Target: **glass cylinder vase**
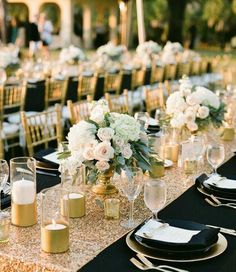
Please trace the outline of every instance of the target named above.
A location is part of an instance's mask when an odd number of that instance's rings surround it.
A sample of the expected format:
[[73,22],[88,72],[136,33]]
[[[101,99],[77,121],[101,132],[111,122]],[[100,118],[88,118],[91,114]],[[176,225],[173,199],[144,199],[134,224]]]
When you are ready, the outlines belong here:
[[69,213],[68,191],[62,188],[50,188],[42,191],[41,194],[41,249],[46,252],[51,253],[59,253],[66,252],[69,248]]
[[36,189],[36,162],[34,158],[28,157],[17,157],[19,158],[14,158],[10,160],[10,169],[11,191],[11,218],[12,224],[17,226],[26,227],[31,226],[37,223],[37,212]]

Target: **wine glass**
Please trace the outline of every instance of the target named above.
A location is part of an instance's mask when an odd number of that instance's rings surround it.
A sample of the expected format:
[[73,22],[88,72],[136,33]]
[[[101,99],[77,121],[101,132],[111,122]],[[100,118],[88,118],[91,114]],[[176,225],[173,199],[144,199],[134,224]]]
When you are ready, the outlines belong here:
[[148,128],[149,124],[150,115],[146,112],[136,112],[134,116],[135,119],[140,123],[141,127],[142,128],[146,130]]
[[213,175],[217,175],[217,167],[224,161],[225,155],[225,149],[223,145],[221,144],[210,144],[212,145],[208,145],[207,150],[207,159],[210,165],[212,166],[213,170]]
[[125,170],[127,171],[123,170],[121,173],[121,179],[119,183],[120,189],[127,198],[130,203],[130,207],[129,218],[128,220],[124,220],[121,222],[121,226],[128,229],[133,228],[138,224],[133,218],[133,213],[134,201],[140,193],[142,188],[143,182],[143,174],[141,169],[137,167],[132,167]]
[[8,164],[6,160],[2,160],[1,158],[0,163],[0,212],[1,210],[1,193],[3,189],[4,188],[6,183],[7,183],[9,175],[9,168]]
[[166,199],[167,191],[165,182],[161,180],[152,179],[148,179],[150,180],[147,180],[144,186],[144,201],[147,207],[152,211],[153,215],[153,219],[158,220],[158,213],[163,207],[166,202]]

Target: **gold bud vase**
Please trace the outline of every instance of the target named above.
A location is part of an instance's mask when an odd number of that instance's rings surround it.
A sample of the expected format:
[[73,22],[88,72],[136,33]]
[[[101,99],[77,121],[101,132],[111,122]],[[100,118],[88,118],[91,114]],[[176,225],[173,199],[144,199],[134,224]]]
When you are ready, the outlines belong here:
[[92,191],[97,194],[103,195],[107,195],[117,193],[118,190],[117,189],[112,183],[111,185],[111,180],[114,174],[114,170],[113,169],[109,169],[109,170],[102,173],[98,176],[98,184],[97,184],[92,187]]

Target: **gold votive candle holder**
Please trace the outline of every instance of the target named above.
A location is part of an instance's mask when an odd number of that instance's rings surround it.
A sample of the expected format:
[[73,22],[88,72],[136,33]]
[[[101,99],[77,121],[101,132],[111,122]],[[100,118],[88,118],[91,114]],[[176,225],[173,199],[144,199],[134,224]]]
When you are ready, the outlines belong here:
[[197,162],[198,164],[197,160],[193,159],[185,159],[184,162],[184,170],[185,174],[194,174],[196,172],[197,168]]
[[62,188],[50,188],[42,191],[41,194],[41,249],[48,253],[61,253],[66,252],[69,248],[69,210],[68,191]]
[[153,154],[150,159],[150,164],[151,164],[149,172],[150,177],[155,178],[163,177],[164,175],[165,168],[164,165],[164,161],[159,158],[158,156]]
[[165,158],[166,159],[170,160],[174,162],[177,162],[178,161],[179,151],[179,145],[177,144],[172,143],[174,144],[169,143],[171,144],[166,144],[163,146],[161,146],[161,156]]
[[[84,216],[86,212],[85,203],[85,195],[79,192],[72,192],[68,194],[68,200],[65,195],[63,201],[68,201],[69,217],[72,218],[79,218]],[[62,207],[62,214],[64,214],[64,210]]]
[[26,227],[34,225],[37,223],[37,213],[36,190],[36,162],[34,158],[26,157],[17,157],[19,158],[14,158],[10,160],[10,169],[11,191],[11,220],[12,224],[18,226],[22,227]]
[[115,198],[111,198],[109,199],[105,199],[104,204],[104,211],[105,219],[112,220],[118,220],[120,215],[120,200]]
[[225,141],[230,141],[234,140],[235,132],[234,128],[230,127],[224,127],[222,130],[221,139]]
[[10,214],[7,212],[1,212],[0,215],[0,243],[4,243],[9,241],[10,225],[11,220],[10,219]]

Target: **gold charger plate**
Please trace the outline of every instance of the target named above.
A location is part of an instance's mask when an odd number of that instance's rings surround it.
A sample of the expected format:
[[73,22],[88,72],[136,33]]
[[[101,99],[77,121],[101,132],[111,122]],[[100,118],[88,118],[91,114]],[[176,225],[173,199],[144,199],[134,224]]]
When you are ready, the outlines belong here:
[[[197,187],[197,190],[202,194],[206,196],[211,196],[211,194],[207,192],[202,188]],[[227,198],[216,196],[217,199],[226,201],[235,202],[236,202],[236,199]]]
[[179,258],[171,257],[166,257],[162,255],[160,255],[156,252],[147,248],[146,248],[131,238],[133,231],[126,236],[126,242],[129,248],[135,252],[140,253],[145,256],[154,259],[166,261],[171,262],[194,262],[201,261],[209,259],[216,257],[221,254],[226,250],[228,244],[226,239],[223,235],[219,233],[218,236],[218,242],[208,251],[207,252],[197,256],[194,259],[193,257],[189,258]]
[[46,163],[40,161],[36,161],[36,168],[43,170],[52,171],[58,171],[58,167],[52,167],[51,165],[51,167]]

